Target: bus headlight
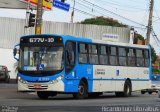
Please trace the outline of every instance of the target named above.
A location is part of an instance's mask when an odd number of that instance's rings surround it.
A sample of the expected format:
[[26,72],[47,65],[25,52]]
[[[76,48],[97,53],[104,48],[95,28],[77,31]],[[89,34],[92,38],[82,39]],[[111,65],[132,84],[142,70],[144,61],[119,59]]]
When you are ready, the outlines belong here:
[[20,82],[25,84],[28,83],[28,82],[21,79],[21,77],[18,77],[18,79]]
[[58,77],[56,78],[58,79],[50,81],[51,84],[57,83],[58,81],[62,80],[63,76],[61,75]]
[[61,75],[55,80],[59,80],[58,81],[62,79],[64,77]]
[[18,80],[21,80],[21,77],[18,76]]

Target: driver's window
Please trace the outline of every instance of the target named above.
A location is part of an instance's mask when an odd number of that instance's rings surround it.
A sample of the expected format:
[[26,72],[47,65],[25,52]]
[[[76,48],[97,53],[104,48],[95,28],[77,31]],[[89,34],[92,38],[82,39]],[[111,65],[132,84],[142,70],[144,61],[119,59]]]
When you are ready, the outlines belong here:
[[66,71],[67,73],[71,71],[75,65],[75,42],[67,42],[66,47],[65,55],[67,56],[65,56],[66,62]]

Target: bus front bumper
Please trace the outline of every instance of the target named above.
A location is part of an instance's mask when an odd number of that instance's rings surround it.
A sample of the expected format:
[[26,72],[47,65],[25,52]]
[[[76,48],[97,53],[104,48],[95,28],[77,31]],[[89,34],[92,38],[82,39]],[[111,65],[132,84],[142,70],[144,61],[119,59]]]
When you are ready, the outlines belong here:
[[25,83],[21,81],[18,80],[18,91],[23,92],[38,91],[48,91],[63,92],[64,90],[64,84],[62,80],[49,82],[42,83],[38,83],[34,82],[36,83],[31,83],[25,82]]

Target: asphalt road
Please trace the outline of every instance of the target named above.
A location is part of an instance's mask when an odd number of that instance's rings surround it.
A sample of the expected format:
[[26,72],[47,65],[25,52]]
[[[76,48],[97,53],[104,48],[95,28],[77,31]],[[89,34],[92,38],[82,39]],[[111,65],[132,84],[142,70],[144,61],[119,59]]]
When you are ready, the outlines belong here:
[[146,112],[150,111],[151,112],[159,112],[160,110],[160,99],[156,93],[154,93],[151,95],[147,94],[143,95],[140,94],[140,92],[134,92],[132,96],[127,98],[121,97],[117,97],[112,93],[106,93],[103,95],[97,98],[84,99],[82,100],[73,99],[72,95],[59,95],[55,97],[50,98],[47,100],[41,100],[37,97],[36,93],[23,93],[17,92],[17,85],[15,84],[5,84],[1,83],[0,86],[0,111],[5,112],[134,112],[132,111],[139,112],[146,111]]

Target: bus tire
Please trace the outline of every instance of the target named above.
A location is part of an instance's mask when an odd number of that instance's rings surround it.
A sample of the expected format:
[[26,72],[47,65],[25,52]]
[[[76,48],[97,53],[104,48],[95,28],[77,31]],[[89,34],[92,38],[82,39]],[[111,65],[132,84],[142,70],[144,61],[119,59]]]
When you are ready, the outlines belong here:
[[122,97],[124,95],[123,92],[115,92],[115,95],[118,97]]
[[99,93],[92,93],[88,94],[88,97],[92,98],[96,98],[103,94],[104,93],[99,92],[101,93],[97,92]]
[[141,94],[145,94],[145,91],[141,91]]
[[152,94],[152,92],[147,92],[150,94]]
[[6,83],[10,83],[10,79],[8,79],[7,78]]
[[131,96],[132,88],[132,87],[131,83],[127,80],[124,85],[124,89],[123,96],[126,97],[127,97]]
[[48,92],[41,91],[37,91],[37,94],[40,99],[48,99],[49,95]]
[[83,99],[87,97],[88,97],[88,89],[86,85],[83,81],[80,81],[79,87],[78,88],[78,92],[73,94],[73,97],[77,99]]

